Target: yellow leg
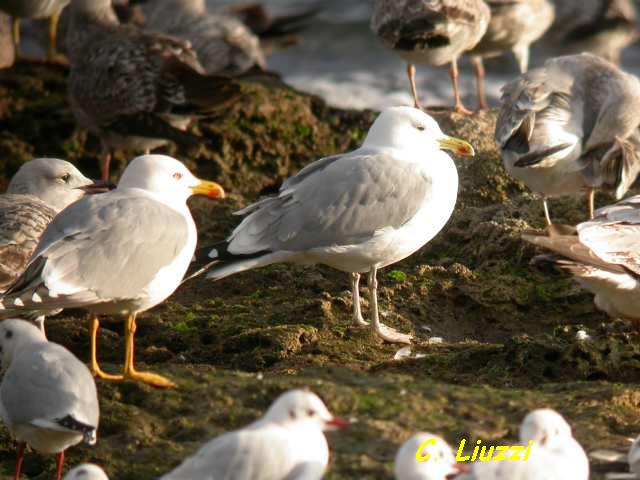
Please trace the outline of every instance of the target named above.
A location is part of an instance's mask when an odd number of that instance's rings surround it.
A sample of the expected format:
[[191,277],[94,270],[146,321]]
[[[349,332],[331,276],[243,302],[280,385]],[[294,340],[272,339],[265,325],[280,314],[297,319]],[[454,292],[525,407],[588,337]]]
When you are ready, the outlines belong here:
[[57,36],[58,24],[61,13],[61,11],[59,11],[50,18],[49,25],[49,38],[48,59],[51,61],[55,60],[57,56]]
[[125,363],[123,372],[124,378],[136,381],[140,381],[156,387],[167,388],[172,388],[178,385],[166,378],[154,373],[148,372],[139,372],[134,369],[134,338],[136,330],[136,318],[134,314],[130,314],[127,319],[125,326],[125,346],[126,350],[125,357]]
[[13,40],[15,48],[16,57],[20,57],[20,40],[21,42],[20,33],[20,21],[18,17],[14,17],[12,25],[12,32]]
[[595,194],[595,190],[594,188],[590,188],[587,193],[588,211],[588,217],[590,220],[594,218]]
[[97,315],[92,315],[90,319],[91,348],[91,363],[90,368],[91,372],[95,377],[106,380],[117,381],[121,381],[125,378],[121,375],[114,375],[105,373],[100,368],[97,359],[97,335],[99,328],[99,321]]

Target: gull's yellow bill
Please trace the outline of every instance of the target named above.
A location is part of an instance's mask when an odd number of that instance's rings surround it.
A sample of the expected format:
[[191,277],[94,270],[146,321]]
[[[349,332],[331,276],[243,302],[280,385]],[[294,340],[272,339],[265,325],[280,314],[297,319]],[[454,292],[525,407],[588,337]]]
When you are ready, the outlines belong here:
[[453,137],[445,136],[437,140],[442,150],[448,150],[453,152],[458,155],[463,156],[474,156],[475,154],[474,148],[467,141]]
[[225,198],[225,192],[222,186],[212,181],[200,180],[198,184],[191,188],[194,195],[201,195],[206,196],[210,198]]

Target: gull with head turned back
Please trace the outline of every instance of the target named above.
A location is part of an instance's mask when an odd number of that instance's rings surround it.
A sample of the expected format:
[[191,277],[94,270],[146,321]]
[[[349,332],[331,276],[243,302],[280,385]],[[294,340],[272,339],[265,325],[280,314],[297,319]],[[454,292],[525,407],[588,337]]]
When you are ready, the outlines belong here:
[[327,265],[350,274],[352,281],[353,317],[355,325],[366,325],[360,310],[359,280],[362,273],[368,274],[370,316],[374,331],[383,339],[391,342],[410,343],[412,336],[400,333],[380,323],[377,299],[377,273],[379,269],[408,257],[427,243],[443,228],[453,211],[457,199],[458,175],[454,161],[442,150],[449,150],[460,155],[474,155],[473,148],[467,142],[444,135],[435,120],[421,110],[410,107],[395,107],[384,110],[372,125],[362,146],[354,151],[321,159],[309,165],[283,183],[278,194],[255,203],[236,213],[246,216],[225,241],[215,246],[209,254],[208,277],[218,280],[232,274],[280,262]]
[[87,464],[82,464],[75,467],[66,474],[63,480],[110,480],[106,474],[102,468],[94,464]]
[[[99,377],[113,380],[134,379],[162,387],[174,386],[172,382],[159,375],[134,370],[134,341],[137,314],[159,304],[172,294],[179,285],[192,259],[197,240],[196,227],[186,202],[191,195],[204,195],[214,198],[224,197],[224,191],[218,184],[198,179],[178,160],[163,155],[146,155],[135,159],[127,166],[115,190],[104,194],[85,197],[60,213],[47,227],[25,271],[7,290],[1,300],[7,310],[20,311],[84,308],[91,312],[91,370]],[[107,375],[98,366],[96,348],[98,314],[125,315],[126,352],[123,375]]]

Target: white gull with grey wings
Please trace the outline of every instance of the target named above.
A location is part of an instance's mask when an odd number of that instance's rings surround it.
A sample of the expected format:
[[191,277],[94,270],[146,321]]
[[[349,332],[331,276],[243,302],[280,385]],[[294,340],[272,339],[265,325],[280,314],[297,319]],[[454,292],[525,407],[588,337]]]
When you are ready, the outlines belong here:
[[280,262],[307,264],[321,263],[351,274],[354,306],[354,322],[358,325],[365,324],[360,313],[359,284],[360,273],[368,273],[371,317],[374,330],[386,341],[409,343],[412,336],[399,333],[381,324],[378,317],[376,273],[378,269],[404,259],[426,244],[443,228],[453,211],[457,199],[458,175],[454,162],[442,149],[447,149],[463,155],[473,155],[473,148],[466,142],[444,135],[433,118],[420,110],[410,107],[395,107],[383,111],[373,124],[361,148],[351,152],[318,160],[284,182],[278,195],[264,199],[237,213],[247,215],[224,243],[218,245],[209,255],[215,262],[207,276],[216,280],[238,272]]

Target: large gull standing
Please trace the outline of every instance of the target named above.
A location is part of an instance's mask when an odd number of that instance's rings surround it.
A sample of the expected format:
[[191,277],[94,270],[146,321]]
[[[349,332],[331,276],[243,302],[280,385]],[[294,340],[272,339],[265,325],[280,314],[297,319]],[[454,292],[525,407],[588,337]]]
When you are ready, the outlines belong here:
[[551,224],[547,203],[549,197],[587,194],[589,215],[593,217],[593,199],[596,188],[611,191],[620,199],[636,178],[640,169],[640,136],[637,129],[640,124],[640,81],[602,58],[589,54],[582,54],[548,59],[543,68],[531,70],[503,87],[502,104],[496,125],[495,138],[501,151],[504,166],[508,173],[542,196],[547,224]]
[[69,4],[70,0],[0,0],[0,9],[13,17],[13,40],[15,48],[19,51],[20,39],[20,18],[26,18],[35,19],[46,18],[50,18],[49,29],[49,41],[48,58],[52,60],[55,59],[57,51],[57,28],[60,15],[65,6]]
[[34,326],[22,320],[11,319],[0,322],[0,347],[2,354],[2,366],[5,371],[0,388],[0,416],[18,443],[15,479],[19,479],[26,444],[39,452],[47,454],[57,454],[57,480],[61,479],[65,449],[84,441],[91,445],[96,444],[99,415],[99,407],[95,382],[86,366],[63,346],[47,341],[43,333]]
[[[1,299],[8,311],[23,311],[84,308],[91,312],[91,370],[98,377],[111,380],[132,379],[163,387],[173,386],[172,382],[159,375],[134,369],[134,341],[137,314],[159,304],[172,294],[180,283],[192,259],[197,240],[196,226],[185,201],[193,194],[219,198],[224,196],[224,191],[218,184],[197,179],[182,163],[170,157],[158,155],[149,155],[135,158],[125,170],[115,190],[104,194],[84,197],[58,214],[46,229],[25,271],[10,287]],[[125,363],[122,375],[108,375],[101,370],[97,362],[96,339],[99,326],[97,314],[126,316],[125,333]]]
[[225,77],[207,75],[188,42],[159,34],[141,31],[132,26],[120,25],[110,0],[72,0],[70,24],[67,34],[67,46],[71,63],[69,82],[69,97],[72,110],[79,124],[100,138],[103,150],[100,161],[103,179],[107,180],[112,149],[124,149],[148,152],[171,141],[191,146],[199,145],[203,139],[184,131],[194,117],[212,115],[236,100],[240,92],[240,85]]
[[457,60],[459,56],[476,45],[486,32],[490,17],[490,10],[483,0],[376,0],[371,21],[371,28],[387,47],[392,49],[407,61],[407,71],[411,86],[415,106],[420,109],[420,103],[415,82],[415,64],[439,66],[449,63],[454,95],[454,108],[460,113],[470,113],[462,104],[459,93]]
[[208,12],[204,0],[157,0],[144,5],[144,9],[147,29],[189,41],[198,56],[198,60],[209,74],[217,74],[236,75],[241,74],[256,66],[266,70],[266,61],[257,36],[236,17],[230,14],[221,12]]
[[[62,210],[88,193],[102,191],[102,186],[85,177],[75,166],[63,160],[51,158],[40,158],[24,163],[11,180],[7,192],[0,196],[0,292],[2,292],[22,274],[43,232],[54,217]],[[36,313],[36,321],[43,330],[44,317]]]
[[536,258],[536,262],[550,262],[573,275],[581,286],[595,295],[594,302],[598,308],[614,318],[620,317],[640,322],[640,196],[636,195],[615,204],[599,209],[592,220],[578,224],[574,229],[563,228],[558,231],[554,228],[544,233],[528,233],[523,235],[523,239],[553,252],[553,254]]
[[486,32],[478,44],[467,53],[471,58],[475,68],[478,102],[481,109],[487,108],[484,90],[484,72],[483,59],[499,56],[508,51],[512,51],[516,58],[521,74],[528,70],[531,44],[542,36],[552,24],[554,17],[554,6],[549,0],[485,0],[491,10],[491,18]]
[[360,274],[368,273],[370,315],[374,331],[386,341],[410,343],[411,337],[380,324],[377,299],[377,270],[409,256],[427,243],[443,228],[453,211],[457,199],[458,175],[454,162],[443,150],[450,150],[461,155],[474,155],[473,148],[467,142],[444,135],[435,121],[421,110],[410,107],[395,107],[384,110],[372,125],[362,147],[354,151],[321,159],[309,165],[283,183],[277,195],[262,200],[236,213],[246,216],[225,242],[215,246],[209,255],[214,260],[207,276],[217,280],[235,273],[279,262],[307,264],[321,263],[350,274],[352,279],[353,319],[356,325],[366,325],[360,312],[359,287]]
[[324,431],[347,426],[346,422],[332,415],[320,398],[311,392],[303,390],[289,390],[276,399],[262,418],[241,429],[226,433],[206,443],[197,453],[183,461],[177,468],[163,476],[160,480],[270,480],[281,479],[320,480],[327,468],[329,457],[329,451]]

